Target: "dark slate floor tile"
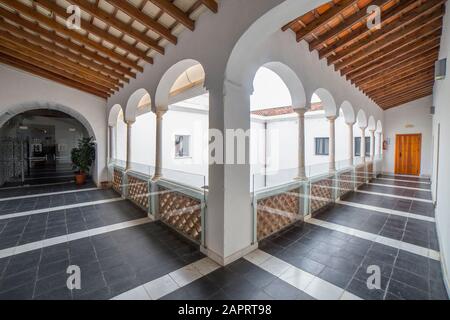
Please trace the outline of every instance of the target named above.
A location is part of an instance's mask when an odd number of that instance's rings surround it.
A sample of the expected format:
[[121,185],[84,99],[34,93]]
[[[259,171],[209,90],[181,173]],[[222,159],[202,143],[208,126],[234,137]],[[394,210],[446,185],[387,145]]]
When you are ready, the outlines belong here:
[[264,288],[264,292],[276,300],[295,300],[303,296],[308,296],[296,288],[279,279],[276,279]]
[[388,292],[400,298],[407,300],[428,300],[429,296],[426,292],[421,290],[414,287],[408,286],[408,285],[401,282],[399,282],[393,279],[391,279],[388,289],[387,288]]

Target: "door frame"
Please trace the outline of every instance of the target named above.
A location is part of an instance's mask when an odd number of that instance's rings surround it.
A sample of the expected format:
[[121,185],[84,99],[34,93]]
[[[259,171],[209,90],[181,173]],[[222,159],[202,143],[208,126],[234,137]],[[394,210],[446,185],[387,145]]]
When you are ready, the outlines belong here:
[[[416,176],[420,176],[421,168],[422,162],[421,164],[422,158],[422,133],[413,133],[409,134],[396,134],[394,155],[395,161],[395,174],[399,174],[398,164],[399,166],[398,149],[399,148],[398,139],[399,137],[412,136],[416,136],[420,137],[419,144],[419,155],[420,153],[419,162],[419,169],[418,167],[419,174]],[[417,175],[413,175],[411,176],[415,176]]]

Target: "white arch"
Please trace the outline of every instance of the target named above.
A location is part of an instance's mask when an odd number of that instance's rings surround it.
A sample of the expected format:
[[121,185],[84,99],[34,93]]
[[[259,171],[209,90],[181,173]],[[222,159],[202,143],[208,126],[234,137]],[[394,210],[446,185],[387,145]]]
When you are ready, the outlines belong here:
[[340,109],[342,110],[344,117],[346,123],[351,124],[355,123],[356,119],[355,118],[355,113],[352,104],[348,101],[344,101],[341,106]]
[[376,131],[380,133],[384,132],[383,131],[383,128],[382,123],[379,119],[377,122],[377,124]]
[[190,59],[186,59],[178,62],[168,69],[162,77],[158,85],[156,90],[155,101],[155,106],[156,110],[167,110],[169,105],[170,92],[176,80],[181,76],[183,72],[192,67],[201,63],[196,60]]
[[110,109],[108,117],[108,125],[113,127],[116,126],[118,117],[120,112],[122,109],[122,107],[118,104],[116,104]]
[[89,135],[97,139],[96,135],[93,128],[89,122],[82,114],[67,106],[55,103],[35,102],[31,102],[29,103],[25,103],[18,105],[16,105],[8,109],[8,112],[3,114],[0,118],[0,128],[8,121],[15,116],[28,111],[40,109],[46,109],[60,111],[69,115],[79,121],[87,130]]
[[368,130],[376,130],[376,126],[377,126],[375,118],[372,116],[370,116],[368,122]]
[[305,90],[301,80],[297,75],[290,67],[283,63],[275,61],[276,62],[270,62],[263,65],[265,67],[276,73],[280,77],[287,87],[290,93],[292,101],[292,105],[295,109],[300,108],[304,108],[307,106],[307,102]]
[[366,115],[363,109],[360,109],[357,115],[357,123],[359,128],[367,128],[368,124]]
[[322,102],[323,107],[325,112],[326,117],[333,116],[337,116],[337,109],[335,101],[333,97],[330,92],[327,89],[321,88],[318,89],[313,92],[319,97]]
[[128,100],[127,105],[125,109],[124,116],[125,121],[136,121],[137,111],[137,110],[142,99],[147,95],[149,95],[148,91],[142,88],[137,90],[132,94]]

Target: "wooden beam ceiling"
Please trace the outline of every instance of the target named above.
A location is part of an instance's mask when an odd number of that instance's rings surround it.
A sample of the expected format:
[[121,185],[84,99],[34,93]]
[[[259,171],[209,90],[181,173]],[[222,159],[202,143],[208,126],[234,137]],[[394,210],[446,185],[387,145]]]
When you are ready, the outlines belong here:
[[[327,63],[333,67],[354,84],[383,109],[391,108],[416,99],[427,93],[431,94],[434,84],[434,65],[438,55],[446,0],[361,0],[357,1],[333,0],[299,17],[282,28],[285,31],[289,29],[295,32],[297,41],[306,41],[311,51],[317,50],[320,59],[327,59]],[[369,29],[367,22],[370,17],[367,8],[371,5],[379,6],[381,10],[381,29]]]
[[[195,21],[192,17],[197,17],[206,11],[217,13],[218,5],[216,0],[136,0],[131,2],[124,0],[0,0],[0,62],[31,73],[104,98],[111,96],[139,72],[143,72],[146,63],[152,64],[154,55],[164,55],[167,42],[176,45],[178,35],[185,30],[195,31]],[[67,12],[67,5],[77,5],[82,13],[80,30],[67,27],[66,21],[73,14]]]

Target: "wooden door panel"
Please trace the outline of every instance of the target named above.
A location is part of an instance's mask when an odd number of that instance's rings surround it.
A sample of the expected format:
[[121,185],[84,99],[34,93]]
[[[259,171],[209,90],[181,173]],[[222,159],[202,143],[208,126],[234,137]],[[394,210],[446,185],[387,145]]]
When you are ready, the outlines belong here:
[[412,134],[408,135],[397,135],[396,138],[395,165],[395,173],[398,174],[416,175],[420,175],[421,159],[421,141],[422,139],[421,134]]

